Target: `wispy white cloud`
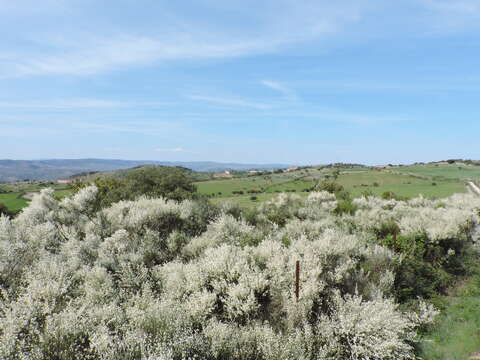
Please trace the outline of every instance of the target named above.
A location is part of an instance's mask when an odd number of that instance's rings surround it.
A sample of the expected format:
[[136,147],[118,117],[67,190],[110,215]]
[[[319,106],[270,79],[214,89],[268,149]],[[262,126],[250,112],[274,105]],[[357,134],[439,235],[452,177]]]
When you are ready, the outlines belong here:
[[251,108],[261,110],[265,110],[273,107],[269,104],[254,102],[248,100],[236,98],[232,98],[212,96],[192,95],[187,98],[194,100],[206,102],[224,106],[229,106]]
[[226,58],[230,58],[262,53],[269,53],[290,42],[289,39],[267,39],[239,39],[231,41],[219,39],[204,39],[182,34],[177,34],[168,39],[163,39],[152,36],[121,36],[110,39],[96,39],[84,41],[85,45],[80,48],[75,47],[62,49],[61,52],[32,54],[20,53],[5,53],[2,57],[7,71],[0,73],[1,77],[40,75],[86,75],[115,70],[121,68],[131,66],[142,66],[165,61]]
[[181,147],[176,147],[174,148],[156,148],[155,151],[158,152],[166,152],[175,153],[186,152],[186,150]]
[[123,36],[112,39],[97,39],[92,41],[83,48],[77,49],[70,49],[57,54],[40,55],[11,59],[15,64],[14,72],[19,76],[34,75],[64,74],[75,75],[85,75],[112,70],[131,65],[139,66],[161,61],[203,58],[217,58],[241,56],[262,48],[262,44],[251,41],[232,43],[207,43],[191,39],[179,37],[177,39],[163,40],[150,37]]
[[97,133],[125,133],[138,134],[150,136],[166,136],[170,134],[175,133],[182,127],[179,124],[165,121],[157,121],[148,125],[144,124],[140,125],[134,122],[123,123],[107,122],[89,122],[74,120],[69,124],[72,128]]
[[156,102],[146,102],[116,101],[100,99],[58,99],[60,100],[32,101],[16,102],[8,101],[10,102],[0,101],[0,108],[9,109],[47,109],[58,110],[71,109],[104,108],[108,109],[125,107],[158,106],[168,105],[168,103]]
[[274,81],[266,80],[261,81],[261,83],[265,86],[282,94],[283,98],[290,101],[294,101],[298,100],[298,96],[297,95],[293,90],[286,86],[278,82]]
[[[92,23],[90,34],[77,31],[69,31],[69,38],[59,37],[62,32],[62,27],[56,28],[54,20],[45,34],[30,34],[24,35],[37,43],[34,50],[22,51],[15,49],[0,49],[3,54],[0,76],[63,75],[85,75],[108,71],[129,66],[140,66],[165,61],[225,58],[271,53],[292,45],[313,40],[340,32],[345,26],[359,20],[367,7],[368,2],[364,0],[340,0],[340,4],[333,5],[327,2],[304,0],[266,0],[261,5],[255,4],[256,12],[239,12],[239,17],[230,22],[199,22],[198,17],[191,17],[178,13],[173,20],[167,16],[161,18],[156,26],[141,31],[127,28],[120,31],[112,26],[101,25]],[[211,1],[201,7],[202,12],[211,10],[228,12],[235,6],[245,7],[243,1],[225,3],[218,1]],[[254,23],[253,27],[244,27],[248,23]],[[56,1],[49,0],[50,5]],[[161,15],[161,7],[157,9]],[[63,7],[67,3],[62,1]]]
[[[278,52],[300,44],[330,37],[348,30],[354,24],[359,23],[388,2],[384,0],[339,0],[334,2],[306,0],[265,0],[260,3],[252,1],[255,12],[238,11],[232,21],[200,21],[198,16],[187,16],[179,6],[174,16],[168,17],[160,4],[155,8],[161,16],[156,26],[118,28],[103,21],[89,23],[89,32],[68,28],[68,37],[59,35],[65,32],[65,23],[49,21],[48,30],[34,33],[28,32],[28,27],[8,29],[14,33],[18,32],[18,40],[26,40],[31,46],[24,48],[0,45],[0,78],[21,76],[56,75],[90,75],[130,67],[144,66],[169,61],[193,61],[201,59],[230,58]],[[409,8],[398,1],[386,7],[389,12],[384,14],[387,19],[392,16],[392,10],[399,14],[403,32],[408,23],[422,24],[423,30],[431,27],[442,28],[478,25],[480,13],[480,2],[476,0],[413,0],[414,7],[419,11],[407,18],[403,10]],[[80,2],[75,3],[62,0],[44,0],[38,8],[43,9],[42,16],[47,17],[58,9],[71,14],[89,14],[87,7]],[[209,1],[197,6],[198,10],[214,13],[218,11],[232,14],[232,9],[244,10],[249,5],[250,1]],[[36,8],[34,0],[4,1],[0,2],[0,13],[7,19],[9,14],[22,14],[25,9]],[[90,19],[78,18],[79,23]],[[431,16],[432,11],[437,15]]]

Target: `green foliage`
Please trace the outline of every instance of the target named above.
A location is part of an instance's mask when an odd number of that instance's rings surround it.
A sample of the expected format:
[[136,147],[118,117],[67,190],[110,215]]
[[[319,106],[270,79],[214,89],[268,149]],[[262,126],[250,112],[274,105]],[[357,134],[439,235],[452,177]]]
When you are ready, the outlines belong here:
[[347,199],[345,200],[341,200],[337,202],[337,205],[334,211],[335,215],[340,215],[345,214],[354,215],[357,209],[358,209],[356,205],[353,203],[351,199]]
[[0,216],[4,215],[6,216],[10,216],[11,214],[5,204],[1,203],[0,204]]
[[436,321],[434,326],[425,334],[419,350],[421,358],[427,360],[448,360],[453,359],[466,360],[479,351],[480,347],[480,338],[477,331],[480,327],[480,313],[478,310],[480,306],[480,268],[476,259],[477,264],[475,265],[474,274],[469,280],[462,282],[460,286],[452,289],[452,294],[441,299],[444,304],[445,309]]
[[366,190],[361,193],[362,196],[367,198],[370,197],[374,196],[374,195],[373,191],[369,190]]
[[301,198],[297,195],[294,194],[292,195],[284,193],[278,197],[261,205],[260,210],[267,220],[280,226],[284,226],[288,220],[298,216],[298,211],[300,207],[302,202]]
[[340,174],[340,170],[339,169],[335,169],[332,173],[332,176],[334,180],[337,180]]
[[418,297],[427,298],[432,298],[445,292],[454,276],[463,275],[467,272],[465,260],[465,252],[468,246],[463,240],[456,238],[431,241],[426,233],[417,233],[405,235],[400,235],[400,227],[393,221],[385,221],[372,229],[378,243],[394,251],[399,257],[396,262],[396,275],[394,284],[396,296],[399,302],[404,303],[414,300]]
[[397,197],[395,193],[391,191],[387,191],[383,193],[382,193],[381,197],[386,200],[393,199],[397,199]]
[[389,221],[380,222],[379,224],[375,224],[375,226],[371,228],[372,231],[376,237],[377,240],[382,242],[383,241],[389,236],[391,237],[395,236],[400,233],[400,229],[398,225],[395,221],[391,220],[387,220]]
[[398,264],[394,286],[396,295],[399,302],[403,303],[415,300],[419,297],[426,298],[432,298],[439,294],[444,293],[450,284],[453,277],[442,268],[413,256],[407,256]]
[[[98,188],[97,203],[97,209],[105,207],[122,200],[133,200],[141,196],[156,197],[161,197],[179,201],[187,199],[192,199],[196,197],[196,188],[193,183],[193,179],[189,172],[183,169],[167,167],[143,167],[137,170],[129,172],[122,178],[100,177],[96,178],[92,183]],[[72,188],[75,194],[81,189],[89,185],[89,183],[73,183]]]
[[316,191],[326,191],[333,194],[336,193],[340,192],[344,190],[344,187],[336,182],[336,181],[323,180],[323,181],[316,185],[314,189]]
[[132,195],[131,199],[142,195],[146,195],[152,197],[161,197],[178,201],[193,198],[196,188],[193,183],[193,179],[189,171],[180,168],[158,167],[146,167],[138,171],[134,171],[127,174],[125,180],[127,184],[127,189]]

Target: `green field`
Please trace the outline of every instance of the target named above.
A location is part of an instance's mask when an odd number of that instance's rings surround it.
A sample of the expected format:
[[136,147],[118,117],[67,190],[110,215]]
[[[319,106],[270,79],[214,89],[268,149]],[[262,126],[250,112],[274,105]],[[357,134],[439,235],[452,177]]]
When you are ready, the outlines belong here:
[[[242,195],[227,197],[217,197],[211,199],[212,203],[217,204],[225,202],[231,202],[237,204],[242,207],[247,208],[256,206],[263,202],[271,199],[278,195],[277,193],[264,193],[260,194],[256,194]],[[298,193],[298,195],[307,196],[309,193]],[[251,199],[252,196],[257,197],[256,201]]]
[[19,211],[27,205],[28,205],[28,201],[22,197],[22,193],[9,193],[3,194],[4,193],[0,194],[0,203],[3,203],[10,211],[15,212]]
[[407,173],[420,176],[432,178],[457,179],[480,179],[480,166],[461,164],[430,164],[426,165],[422,165],[398,167],[391,168],[394,172]]
[[[436,178],[422,174],[422,177],[399,172],[394,172],[387,170],[375,170],[363,168],[342,169],[336,181],[355,197],[368,193],[380,196],[385,192],[393,192],[399,196],[409,198],[422,195],[428,198],[441,198],[465,191],[465,183],[453,177],[454,172],[449,168],[443,172],[450,172],[450,177]],[[196,183],[199,194],[210,196],[215,204],[224,201],[235,202],[242,206],[254,206],[260,202],[270,199],[278,192],[292,191],[305,197],[308,193],[303,191],[312,188],[316,183],[327,178],[332,179],[332,170],[307,169],[299,172],[272,175],[207,181]],[[251,190],[261,190],[261,194],[252,194],[247,192]],[[251,196],[256,196],[257,200],[251,200]],[[233,194],[243,190],[243,194]],[[425,172],[429,171],[428,165]]]
[[44,188],[53,188],[55,191],[55,196],[57,199],[61,199],[71,194],[71,190],[67,189],[64,184],[59,184],[48,182],[18,182],[14,183],[0,184],[0,203],[3,203],[8,209],[10,211],[15,213],[19,211],[29,204],[32,195]]
[[[331,180],[335,177],[334,172],[341,172],[336,181],[355,197],[365,194],[373,194],[379,196],[386,192],[392,192],[399,196],[411,198],[421,194],[428,198],[440,198],[449,196],[455,193],[466,191],[463,179],[480,179],[480,166],[461,164],[429,164],[398,167],[389,167],[385,169],[374,169],[366,167],[336,168],[320,166],[316,167],[304,168],[289,172],[272,172],[259,175],[252,175],[247,172],[236,174],[234,178],[228,179],[216,179],[196,182],[198,193],[209,197],[213,203],[219,203],[223,201],[230,201],[246,207],[255,206],[261,202],[270,199],[280,192],[294,192],[302,196],[308,195],[307,189],[311,189],[319,182],[327,179]],[[52,183],[15,183],[0,185],[0,189],[9,193],[0,194],[0,202],[5,204],[11,211],[17,211],[28,204],[28,200],[20,196],[27,192],[35,192],[45,187],[53,187],[56,191],[55,196],[60,199],[71,194],[70,190],[66,189],[64,185]],[[203,174],[196,179],[212,178],[212,174]]]
[[72,194],[72,190],[68,189],[58,189],[60,190],[56,190],[54,194],[57,199],[62,199],[71,195]]
[[257,177],[250,178],[239,179],[217,180],[201,182],[195,183],[200,194],[226,197],[234,195],[233,191],[241,191],[245,192],[253,190],[267,193],[282,192],[290,190],[301,191],[311,187],[316,183],[312,180],[303,180],[305,179],[292,180],[288,178],[278,178],[268,179]]
[[364,192],[370,192],[376,195],[382,195],[385,191],[390,191],[400,196],[407,197],[414,197],[421,194],[426,197],[431,198],[440,198],[449,196],[455,193],[466,191],[464,182],[453,180],[431,180],[423,179],[413,176],[380,171],[369,171],[361,173],[343,173],[338,177],[338,182],[355,197],[361,196]]

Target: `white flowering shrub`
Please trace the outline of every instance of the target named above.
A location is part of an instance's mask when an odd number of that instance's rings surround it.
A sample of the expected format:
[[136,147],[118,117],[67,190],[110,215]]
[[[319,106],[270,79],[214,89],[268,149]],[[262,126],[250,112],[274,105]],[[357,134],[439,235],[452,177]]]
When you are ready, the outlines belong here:
[[282,193],[274,198],[261,204],[259,207],[260,217],[261,218],[275,224],[281,225],[285,224],[286,220],[294,217],[298,215],[299,209],[303,206],[303,202],[300,196],[296,194]]
[[474,223],[478,223],[478,210],[480,207],[480,198],[465,194],[458,194],[449,198],[448,201],[442,200],[428,200],[422,197],[417,198],[407,201],[385,200],[374,197],[355,199],[354,202],[359,208],[355,215],[355,222],[360,226],[366,229],[377,226],[380,223],[387,221],[395,221],[399,226],[402,234],[408,234],[425,232],[431,240],[436,241],[452,237],[458,236],[460,232],[468,233]]
[[325,191],[315,192],[310,193],[306,200],[304,205],[299,211],[299,216],[303,218],[311,219],[316,220],[320,220],[329,217],[328,215],[337,207],[337,201],[335,195]]
[[[207,204],[193,201],[176,202],[163,199],[140,198],[135,201],[122,201],[103,209],[99,208],[97,188],[87,186],[70,199],[55,201],[51,191],[42,191],[16,219],[0,217],[0,359],[23,359],[27,360],[68,359],[276,359],[413,359],[417,329],[433,321],[436,310],[407,293],[411,311],[401,310],[397,301],[403,285],[408,284],[411,266],[428,266],[440,271],[428,262],[433,257],[442,266],[459,269],[464,252],[475,239],[472,235],[478,223],[480,200],[468,194],[435,201],[420,198],[407,201],[385,200],[372,197],[353,200],[358,210],[353,214],[335,214],[337,202],[334,196],[326,192],[311,193],[306,199],[286,193],[262,205],[252,215],[244,216],[236,206],[224,205],[217,210]],[[295,295],[295,268],[300,263],[299,298]],[[413,258],[411,248],[421,255]]]
[[256,236],[254,227],[247,224],[242,220],[238,220],[230,215],[222,215],[207,226],[207,230],[200,236],[192,239],[188,245],[184,249],[184,254],[191,256],[195,256],[208,248],[214,247],[220,244],[226,243],[238,245],[246,245],[254,241]]

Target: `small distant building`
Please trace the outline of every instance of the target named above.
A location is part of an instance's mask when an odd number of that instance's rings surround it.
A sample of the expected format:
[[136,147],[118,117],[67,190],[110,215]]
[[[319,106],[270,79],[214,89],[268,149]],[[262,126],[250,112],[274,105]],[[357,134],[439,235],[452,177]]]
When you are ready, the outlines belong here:
[[290,167],[285,170],[288,172],[294,171],[299,169],[299,167],[297,166],[293,166],[295,167]]
[[58,179],[57,182],[59,184],[68,184],[72,182],[72,179]]
[[217,173],[212,176],[215,178],[231,178],[233,177],[231,173],[227,170],[222,173]]
[[251,170],[247,172],[250,174],[256,174],[260,171],[256,170]]

